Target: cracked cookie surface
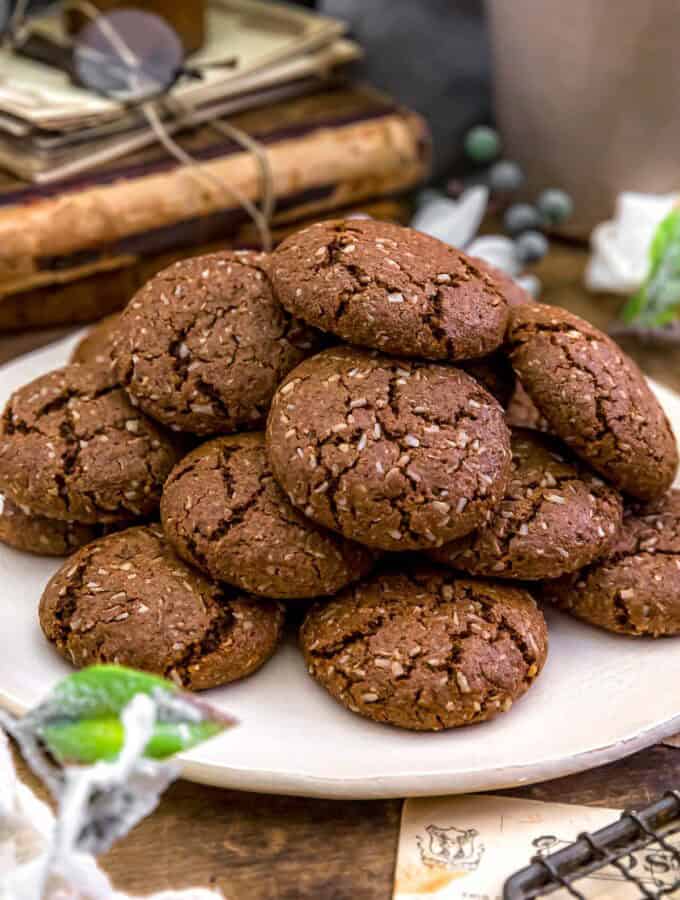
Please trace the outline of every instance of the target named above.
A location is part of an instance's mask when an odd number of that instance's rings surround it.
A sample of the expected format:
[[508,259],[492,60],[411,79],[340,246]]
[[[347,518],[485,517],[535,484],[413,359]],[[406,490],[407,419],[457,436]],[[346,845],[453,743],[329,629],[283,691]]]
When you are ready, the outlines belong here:
[[680,491],[674,490],[659,502],[628,508],[618,538],[605,557],[579,572],[543,586],[544,597],[582,620],[614,632],[630,635],[650,635],[655,637],[680,634]]
[[367,545],[386,550],[405,550],[438,546],[483,524],[502,497],[510,474],[510,437],[500,405],[472,378],[454,367],[396,359],[356,348],[344,347],[329,349],[299,365],[277,390],[270,413],[267,431],[267,449],[274,475],[293,503],[314,521]]
[[186,565],[175,554],[159,527],[143,526],[127,530],[87,545],[67,560],[49,582],[41,599],[39,613],[42,630],[61,655],[78,667],[99,663],[113,663],[130,666],[167,677],[184,687],[200,690],[231,682],[255,671],[272,655],[280,639],[284,617],[282,607],[274,601],[256,600],[228,587],[216,585]]
[[132,406],[124,391],[116,383],[108,367],[86,364],[73,364],[40,377],[14,392],[5,408],[0,426],[0,489],[18,505],[28,507],[33,513],[59,519],[90,523],[125,521],[154,513],[158,508],[163,482],[180,455],[171,436]]
[[532,304],[537,302],[533,296],[505,271],[493,265],[485,260],[475,256],[470,257],[474,264],[487,273],[495,282],[498,288],[507,301],[509,306],[517,306],[527,304]]
[[509,352],[515,370],[531,399],[557,435],[577,454],[619,489],[641,500],[653,500],[663,495],[672,484],[678,465],[678,448],[669,423],[660,405],[637,366],[608,336],[575,315],[554,307],[538,304],[512,308],[508,333]]
[[247,251],[217,253],[178,262],[156,275],[135,295],[122,314],[113,352],[117,377],[140,408],[159,421],[175,429],[203,435],[232,432],[244,428],[256,428],[264,422],[276,386],[286,373],[318,347],[321,335],[292,319],[275,298],[264,265],[265,255]]
[[459,577],[436,568],[420,567],[408,573],[386,572],[346,590],[326,604],[315,605],[308,614],[301,629],[301,645],[310,674],[338,701],[354,712],[377,721],[413,730],[440,730],[484,721],[511,707],[512,703],[525,693],[540,672],[547,655],[547,628],[542,614],[527,590],[494,582]]
[[117,313],[106,317],[96,324],[87,332],[74,349],[69,360],[70,363],[93,363],[110,366],[112,362],[111,357],[112,349],[121,315]]
[[34,515],[26,508],[21,508],[0,494],[0,542],[21,551],[39,555],[61,557],[66,556],[88,543],[106,534],[112,526],[106,526],[53,519],[38,515]]
[[294,508],[274,479],[266,455],[262,432],[213,439],[184,457],[170,475],[165,485],[161,506],[161,518],[166,535],[181,557],[218,580],[223,580],[257,595],[278,598],[308,598],[333,594],[352,581],[369,574],[375,557],[367,549],[317,525]]
[[503,342],[509,305],[493,279],[467,256],[432,237],[398,225],[370,220],[338,220],[318,223],[287,238],[272,255],[268,265],[278,298],[291,313],[323,331],[334,333],[348,342],[398,355],[454,360],[477,358],[489,354]]
[[512,429],[512,473],[503,499],[487,525],[471,534],[431,552],[433,560],[475,575],[530,580],[552,578],[580,569],[605,553],[615,538],[622,521],[622,501],[617,492],[584,466],[568,458],[562,445],[546,436],[529,430]]

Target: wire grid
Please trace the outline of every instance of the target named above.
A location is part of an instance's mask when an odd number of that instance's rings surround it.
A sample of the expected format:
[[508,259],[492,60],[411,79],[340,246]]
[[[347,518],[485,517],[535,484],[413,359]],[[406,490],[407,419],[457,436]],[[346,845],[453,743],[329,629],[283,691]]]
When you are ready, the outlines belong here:
[[630,885],[631,891],[626,896],[632,899],[647,898],[680,897],[680,840],[673,838],[680,835],[680,791],[669,791],[662,799],[640,811],[624,812],[618,821],[591,834],[582,833],[574,843],[550,855],[533,857],[531,865],[513,875],[505,884],[503,900],[532,900],[549,895],[560,889],[576,900],[588,900],[587,888],[583,886],[583,879],[588,878],[599,881]]

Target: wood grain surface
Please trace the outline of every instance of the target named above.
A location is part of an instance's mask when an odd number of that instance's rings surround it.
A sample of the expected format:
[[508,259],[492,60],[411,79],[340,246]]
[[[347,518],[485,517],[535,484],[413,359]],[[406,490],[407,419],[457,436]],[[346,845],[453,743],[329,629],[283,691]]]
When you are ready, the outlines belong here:
[[[102,860],[118,888],[140,895],[172,887],[207,886],[220,889],[228,900],[386,900],[390,899],[401,801],[322,801],[241,793],[179,782],[166,793],[158,810]],[[680,749],[659,746],[599,769],[507,793],[542,800],[620,807],[644,805],[667,789],[680,786]],[[582,288],[582,273],[586,257],[585,250],[558,244],[536,270],[544,284],[543,301],[565,306],[605,328],[612,319],[620,299],[588,296]],[[671,350],[627,342],[626,347],[647,373],[680,392],[680,348]],[[0,362],[45,342],[43,334],[0,339]]]

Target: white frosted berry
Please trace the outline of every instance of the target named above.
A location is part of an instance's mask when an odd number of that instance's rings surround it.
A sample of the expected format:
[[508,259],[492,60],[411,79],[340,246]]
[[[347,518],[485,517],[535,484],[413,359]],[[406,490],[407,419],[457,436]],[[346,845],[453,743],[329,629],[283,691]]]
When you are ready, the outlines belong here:
[[541,259],[548,252],[548,240],[540,231],[530,230],[521,234],[516,241],[516,248],[518,256],[524,264],[535,262]]
[[540,228],[542,222],[540,212],[533,206],[526,203],[519,203],[509,206],[504,216],[504,226],[509,233],[513,235],[518,235],[525,231],[532,230]]

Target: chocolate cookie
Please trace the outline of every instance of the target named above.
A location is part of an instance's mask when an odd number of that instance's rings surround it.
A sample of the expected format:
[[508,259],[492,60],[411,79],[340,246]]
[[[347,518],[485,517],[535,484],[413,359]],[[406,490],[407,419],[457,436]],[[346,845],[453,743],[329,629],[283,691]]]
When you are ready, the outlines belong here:
[[631,635],[650,635],[655,637],[680,634],[680,491],[675,490],[652,506],[634,508],[627,510],[618,538],[605,557],[576,574],[544,585],[544,596],[579,618],[610,631]]
[[527,304],[532,304],[537,302],[533,296],[512,278],[509,274],[488,262],[475,256],[470,257],[476,266],[486,272],[494,281],[510,306],[517,306]]
[[431,552],[432,559],[474,575],[531,580],[558,577],[564,573],[578,570],[603,554],[613,542],[622,520],[622,501],[617,492],[583,466],[567,458],[561,446],[548,437],[532,431],[516,429],[512,432],[512,473],[504,498],[488,524],[475,532]]
[[185,687],[198,690],[219,686],[251,674],[273,654],[283,629],[283,610],[273,601],[257,601],[224,586],[218,586],[191,569],[176,557],[159,527],[136,527],[89,544],[68,559],[48,583],[41,599],[39,613],[42,630],[61,655],[77,666],[105,663],[127,665],[167,677]]
[[538,304],[512,308],[508,337],[511,359],[516,372],[527,392],[554,432],[594,468],[621,490],[641,500],[652,500],[664,494],[673,482],[678,464],[678,449],[669,423],[661,407],[637,366],[610,338],[585,321],[561,309]]
[[171,437],[153,422],[133,407],[107,367],[88,364],[73,364],[40,377],[18,390],[10,397],[0,424],[0,490],[18,505],[28,507],[33,513],[59,519],[90,523],[124,521],[153,513],[159,506],[162,484],[180,455]]
[[91,525],[70,521],[58,520],[32,514],[27,508],[21,508],[0,494],[0,542],[21,551],[40,555],[60,557],[67,556],[75,550],[106,533],[106,526]]
[[[492,392],[506,408],[506,421],[511,426],[532,428],[543,431],[550,431],[548,425],[519,381],[505,377],[504,382],[512,385],[509,396],[503,400],[496,392]],[[482,260],[473,257],[476,263],[487,270],[490,276],[495,279],[501,291],[511,307],[537,303],[536,299],[517,283],[513,278],[503,271]],[[509,367],[511,362],[503,355]]]
[[264,422],[277,383],[318,345],[320,336],[291,318],[275,299],[264,265],[265,255],[244,251],[218,253],[180,261],[156,275],[135,296],[122,314],[113,352],[117,376],[139,407],[157,420],[175,429],[205,435],[258,427]]
[[514,372],[507,356],[500,352],[496,352],[487,357],[459,364],[460,368],[478,381],[503,407],[507,407],[515,390],[516,382]]
[[274,475],[295,505],[314,521],[367,545],[388,550],[402,550],[434,547],[483,525],[503,495],[510,472],[509,436],[501,407],[474,379],[454,367],[395,359],[348,347],[327,350],[297,367],[279,388],[272,403],[267,432],[267,448]]
[[451,360],[470,359],[488,355],[503,342],[509,306],[494,281],[464,254],[428,235],[394,224],[370,220],[341,220],[318,223],[285,239],[269,260],[272,280],[279,299],[292,314],[317,327],[353,343],[399,355]]
[[518,380],[515,385],[515,389],[506,408],[506,421],[510,427],[524,427],[545,432],[550,432],[550,426],[546,419],[542,416],[529,396]]
[[111,365],[111,354],[115,336],[120,319],[120,314],[114,314],[104,318],[86,333],[74,349],[70,358],[70,363],[95,363],[103,365]]
[[547,628],[543,617],[527,590],[487,581],[463,578],[436,569],[420,568],[409,574],[388,573],[348,589],[327,604],[313,606],[301,628],[301,643],[309,672],[337,700],[352,711],[376,721],[414,730],[439,730],[484,721],[508,709],[528,689],[541,670],[547,655]]
[[373,555],[368,550],[316,525],[295,509],[274,480],[266,457],[263,433],[255,433],[214,439],[187,455],[172,472],[165,486],[161,506],[162,523],[166,534],[180,556],[218,580],[223,580],[258,595],[279,598],[309,598],[335,593],[350,582],[368,574],[373,564]]

